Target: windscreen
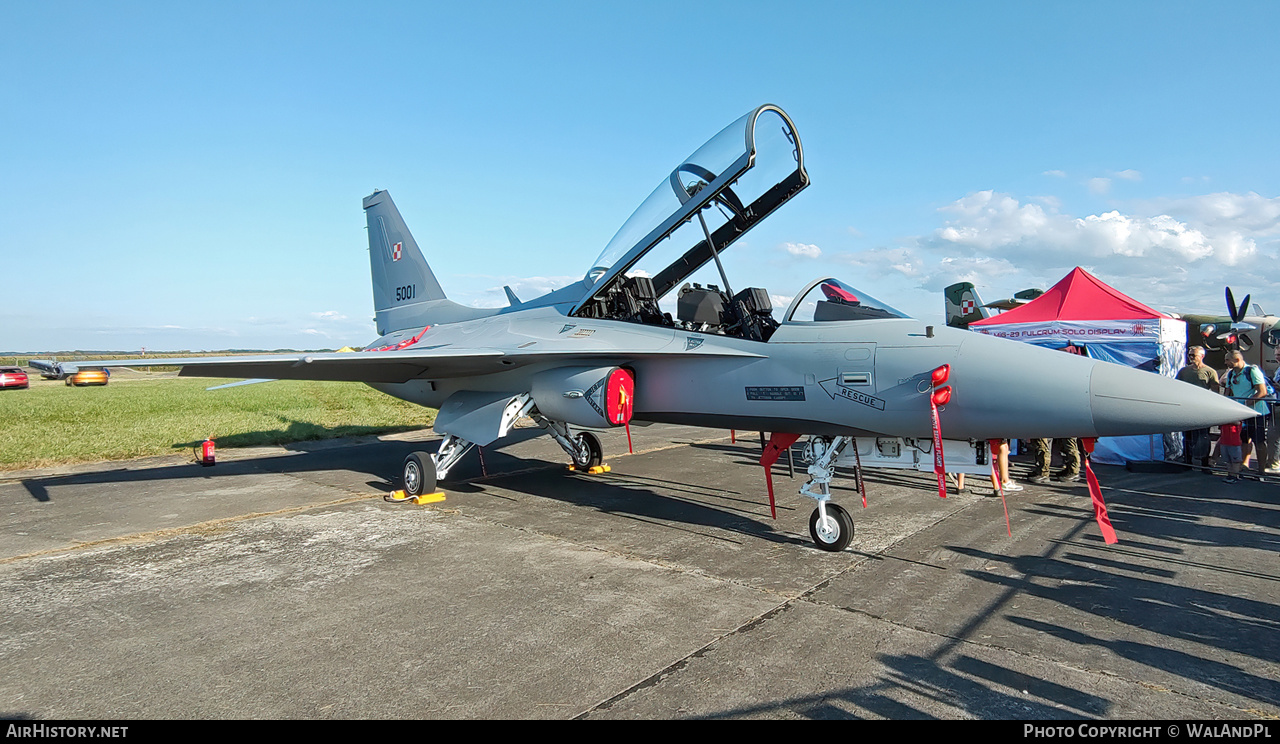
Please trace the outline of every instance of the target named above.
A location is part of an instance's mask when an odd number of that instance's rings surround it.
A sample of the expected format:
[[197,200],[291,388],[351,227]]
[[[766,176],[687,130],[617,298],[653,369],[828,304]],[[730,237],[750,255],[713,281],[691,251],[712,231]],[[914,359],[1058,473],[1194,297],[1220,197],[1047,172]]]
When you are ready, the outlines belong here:
[[806,322],[828,322],[893,318],[908,318],[906,314],[845,283],[833,278],[827,278],[811,284],[808,290],[793,303],[786,320]]

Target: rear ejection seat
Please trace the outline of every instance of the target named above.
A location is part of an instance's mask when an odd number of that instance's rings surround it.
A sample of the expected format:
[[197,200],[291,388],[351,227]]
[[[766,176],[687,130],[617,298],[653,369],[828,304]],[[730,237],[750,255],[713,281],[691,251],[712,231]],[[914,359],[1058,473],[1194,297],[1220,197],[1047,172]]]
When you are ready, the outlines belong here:
[[730,299],[714,285],[704,288],[697,284],[686,285],[679,292],[677,304],[677,319],[691,330],[698,330],[766,342],[778,325],[772,316],[772,307],[767,291],[761,288],[747,288]]

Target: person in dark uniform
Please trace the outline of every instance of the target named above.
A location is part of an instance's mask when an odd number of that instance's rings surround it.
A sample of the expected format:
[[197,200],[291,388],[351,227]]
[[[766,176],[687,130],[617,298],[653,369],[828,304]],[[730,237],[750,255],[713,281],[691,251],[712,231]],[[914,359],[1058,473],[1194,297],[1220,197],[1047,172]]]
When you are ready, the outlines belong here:
[[[1062,455],[1063,469],[1053,474],[1053,479],[1062,482],[1075,482],[1080,480],[1081,461],[1079,440],[1075,438],[1063,439],[1034,439],[1029,441],[1029,448],[1034,456],[1035,469],[1028,481],[1035,484],[1046,484],[1050,482],[1050,472],[1053,450],[1058,449]],[[1084,355],[1083,349],[1071,342],[1060,351],[1077,355]]]

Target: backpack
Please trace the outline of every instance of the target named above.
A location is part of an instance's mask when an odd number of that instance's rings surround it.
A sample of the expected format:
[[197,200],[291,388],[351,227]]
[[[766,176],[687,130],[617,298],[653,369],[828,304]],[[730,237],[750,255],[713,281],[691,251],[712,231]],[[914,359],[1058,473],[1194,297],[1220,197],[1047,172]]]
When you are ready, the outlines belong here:
[[[1251,371],[1256,369],[1265,386],[1267,397],[1273,399],[1277,397],[1277,392],[1272,380],[1266,376],[1265,372],[1257,365],[1247,365],[1244,370],[1244,376],[1247,381],[1251,376]],[[1231,375],[1230,384],[1234,385],[1238,379],[1236,370],[1232,370]]]
[[1272,380],[1266,376],[1265,371],[1256,365],[1249,365],[1252,369],[1257,369],[1264,382],[1266,389],[1268,398],[1275,398],[1277,394],[1275,387]]

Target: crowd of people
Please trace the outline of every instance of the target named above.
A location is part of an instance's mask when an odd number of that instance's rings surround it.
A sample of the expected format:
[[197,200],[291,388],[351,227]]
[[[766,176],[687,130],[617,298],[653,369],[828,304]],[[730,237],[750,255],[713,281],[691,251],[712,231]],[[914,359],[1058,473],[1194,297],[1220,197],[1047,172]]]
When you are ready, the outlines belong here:
[[[1275,396],[1263,371],[1256,365],[1247,364],[1240,350],[1228,351],[1225,360],[1229,367],[1220,373],[1204,363],[1205,348],[1193,345],[1188,351],[1188,364],[1177,373],[1178,380],[1226,395],[1257,412],[1258,416],[1220,426],[1218,440],[1215,447],[1209,428],[1184,432],[1183,461],[1188,464],[1224,468],[1228,472],[1223,482],[1236,483],[1242,471],[1255,470],[1260,474],[1280,474],[1280,437],[1277,432],[1277,423],[1271,409]],[[1280,384],[1280,367],[1273,381]],[[1276,358],[1280,362],[1280,348]]]
[[[1270,382],[1260,367],[1248,364],[1240,350],[1229,351],[1225,358],[1228,367],[1220,372],[1205,363],[1206,348],[1192,345],[1187,352],[1188,363],[1176,374],[1178,380],[1228,396],[1257,411],[1261,415],[1218,427],[1218,437],[1215,443],[1211,428],[1183,431],[1183,462],[1225,472],[1224,483],[1237,483],[1243,471],[1255,470],[1259,474],[1280,474],[1280,433],[1277,420],[1280,416],[1280,407],[1275,390],[1280,390],[1280,366]],[[1078,482],[1081,478],[1082,456],[1079,439],[1037,439],[1026,442],[1034,463],[1028,482],[1037,484]],[[994,455],[997,476],[992,477],[992,489],[1020,492],[1024,487],[1010,479],[1008,472],[1008,441]],[[1056,451],[1062,462],[1060,470],[1052,472],[1051,464]],[[958,474],[954,481],[959,491],[964,491],[964,474]],[[1080,349],[1070,344],[1061,351],[1080,354]],[[1280,363],[1280,347],[1275,358]]]

